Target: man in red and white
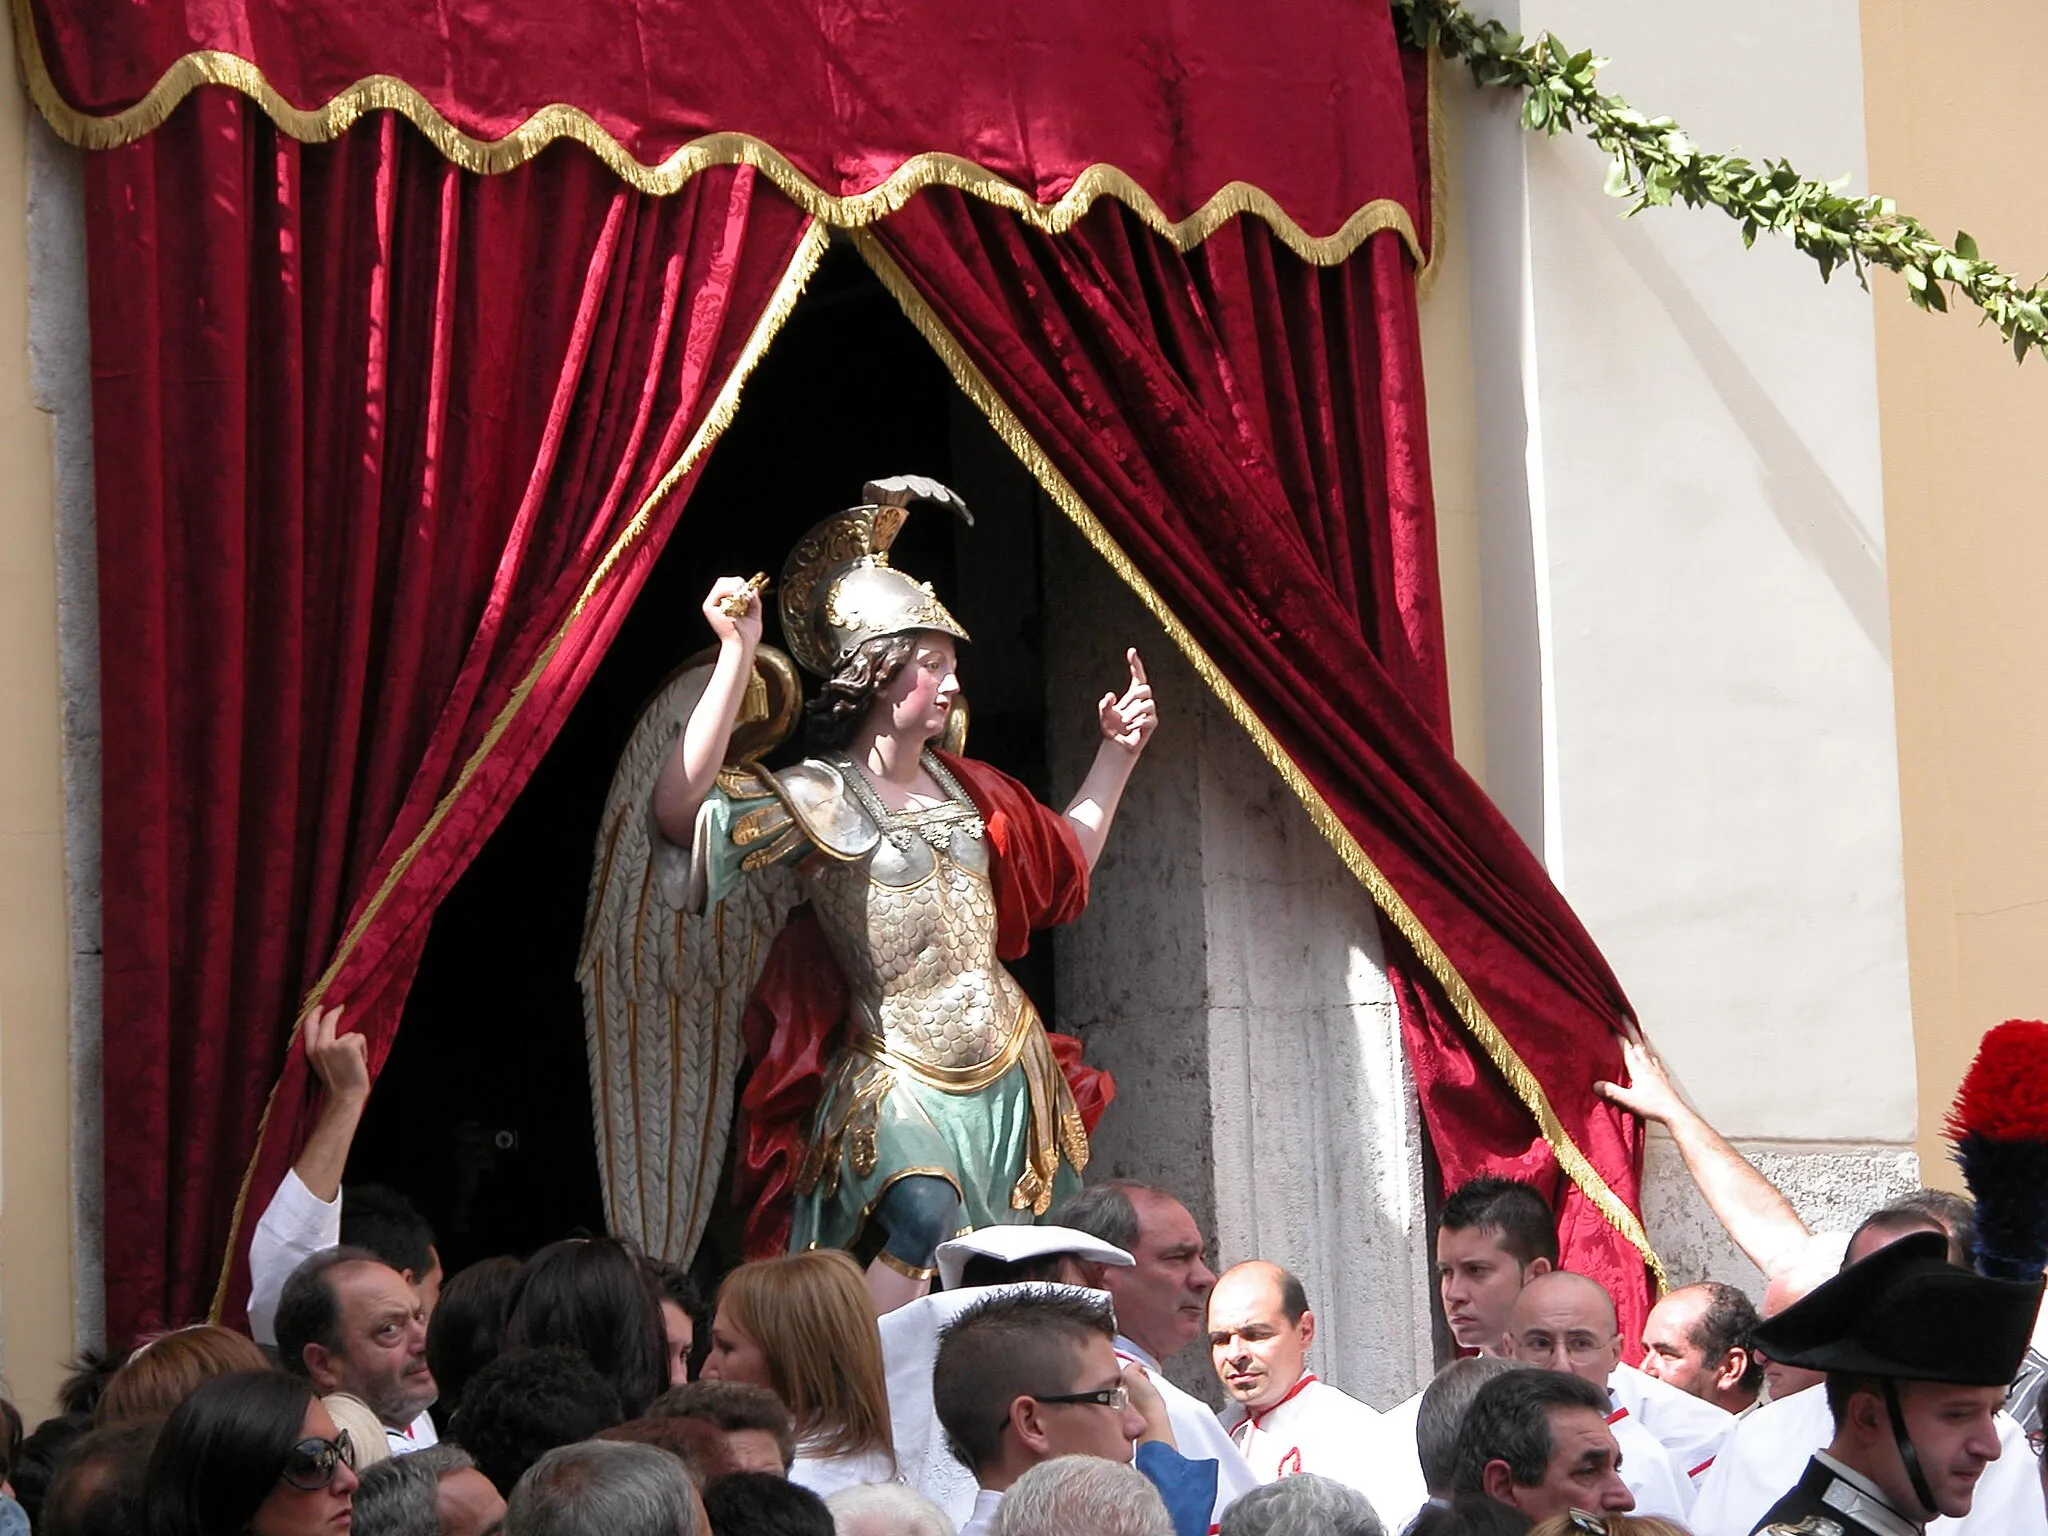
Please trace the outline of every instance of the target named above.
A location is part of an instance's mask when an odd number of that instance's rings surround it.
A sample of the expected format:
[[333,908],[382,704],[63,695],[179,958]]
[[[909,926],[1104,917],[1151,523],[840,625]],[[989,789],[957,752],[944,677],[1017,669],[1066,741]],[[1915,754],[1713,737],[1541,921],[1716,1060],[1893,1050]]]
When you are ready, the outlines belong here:
[[1222,1420],[1260,1482],[1303,1473],[1318,1473],[1355,1486],[1363,1440],[1380,1416],[1373,1409],[1320,1380],[1306,1366],[1317,1323],[1300,1281],[1289,1271],[1265,1261],[1250,1261],[1231,1268],[1216,1282],[1208,1301],[1208,1341],[1214,1367],[1232,1401]]
[[1555,1271],[1532,1279],[1516,1297],[1506,1338],[1507,1356],[1533,1366],[1571,1373],[1607,1391],[1611,1406],[1609,1425],[1621,1454],[1620,1475],[1635,1498],[1635,1512],[1685,1523],[1693,1506],[1694,1488],[1685,1468],[1680,1468],[1657,1438],[1615,1394],[1610,1383],[1620,1363],[1622,1344],[1612,1298],[1596,1280],[1566,1271]]

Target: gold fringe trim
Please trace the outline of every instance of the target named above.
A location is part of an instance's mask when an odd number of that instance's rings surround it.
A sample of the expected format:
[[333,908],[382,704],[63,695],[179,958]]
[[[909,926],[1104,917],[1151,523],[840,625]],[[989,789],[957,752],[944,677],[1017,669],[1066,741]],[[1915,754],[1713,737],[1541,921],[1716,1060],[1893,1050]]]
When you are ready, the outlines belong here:
[[[572,608],[526,672],[416,836],[397,859],[342,940],[328,966],[302,1001],[298,1017],[321,1005],[330,986],[413,863],[466,793],[590,604],[650,526],[653,513],[731,424],[747,381],[790,316],[830,243],[830,230],[814,221],[803,235],[790,262],[699,428],[617,537],[578,594]],[[259,1122],[257,1139],[237,1192],[226,1251],[208,1319],[220,1322],[255,1172],[282,1081],[282,1071],[271,1091]],[[287,1055],[299,1037],[300,1022],[295,1022],[286,1043]]]
[[1428,254],[1416,273],[1416,295],[1419,300],[1427,297],[1433,288],[1443,256],[1448,229],[1447,207],[1450,194],[1448,132],[1442,96],[1441,75],[1442,59],[1433,48],[1426,55],[1427,83],[1427,122],[1430,186],[1430,237]]
[[157,130],[192,90],[209,85],[235,90],[255,103],[285,135],[302,142],[330,142],[368,113],[389,110],[406,117],[444,157],[467,171],[492,175],[517,168],[560,139],[580,143],[628,185],[650,195],[673,195],[696,174],[716,166],[754,167],[803,210],[835,228],[856,229],[894,214],[927,186],[948,186],[1015,213],[1032,226],[1056,235],[1070,228],[1102,197],[1114,198],[1181,251],[1189,251],[1239,215],[1258,217],[1302,260],[1324,266],[1342,263],[1375,232],[1397,230],[1419,265],[1427,259],[1409,212],[1395,200],[1378,199],[1354,211],[1334,234],[1312,237],[1266,192],[1245,182],[1229,182],[1184,220],[1173,221],[1128,173],[1100,162],[1086,168],[1056,203],[1044,204],[996,173],[957,155],[930,151],[909,158],[874,189],[844,197],[828,193],[773,147],[749,134],[717,132],[692,140],[653,166],[638,160],[584,110],[560,102],[542,108],[501,139],[483,140],[459,130],[413,87],[389,75],[360,79],[315,110],[300,109],[281,96],[255,64],[227,51],[194,51],[175,61],[137,104],[105,117],[81,112],[64,100],[46,66],[28,0],[11,0],[16,44],[30,98],[59,137],[85,150],[104,150],[134,142]]
[[941,320],[872,234],[856,230],[849,238],[952,373],[954,380],[1074,525],[1149,610],[1231,716],[1243,728],[1308,813],[1313,824],[1437,979],[1464,1025],[1534,1119],[1562,1169],[1612,1226],[1637,1248],[1662,1290],[1666,1274],[1636,1214],[1621,1201],[1562,1125],[1541,1084],[1475,997],[1459,971],[1325,800],[1161,596],[1135,566],[963,350]]

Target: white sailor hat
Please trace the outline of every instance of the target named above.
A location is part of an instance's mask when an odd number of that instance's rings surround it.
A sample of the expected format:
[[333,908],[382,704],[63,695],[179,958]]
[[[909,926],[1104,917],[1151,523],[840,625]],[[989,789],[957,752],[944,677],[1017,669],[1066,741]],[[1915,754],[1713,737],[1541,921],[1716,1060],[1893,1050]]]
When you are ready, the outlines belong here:
[[937,1267],[944,1289],[958,1289],[966,1266],[973,1257],[988,1257],[1008,1264],[1058,1255],[1071,1255],[1083,1260],[1118,1267],[1132,1267],[1135,1261],[1130,1253],[1078,1229],[1054,1225],[1001,1224],[984,1227],[941,1244],[937,1250]]

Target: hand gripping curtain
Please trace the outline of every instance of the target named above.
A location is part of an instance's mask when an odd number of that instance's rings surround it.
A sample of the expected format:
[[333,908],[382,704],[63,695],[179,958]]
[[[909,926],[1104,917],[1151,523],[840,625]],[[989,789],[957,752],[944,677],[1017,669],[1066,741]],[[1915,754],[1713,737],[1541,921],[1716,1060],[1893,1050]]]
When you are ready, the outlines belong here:
[[1568,1265],[1603,1279],[1621,1306],[1624,1337],[1634,1338],[1650,1296],[1637,1207],[1640,1133],[1591,1090],[1621,1069],[1615,1028],[1627,1009],[1619,986],[1544,870],[1450,753],[1413,277],[1399,242],[1382,233],[1341,267],[1312,268],[1289,254],[1263,225],[1242,218],[1184,256],[1110,206],[1055,237],[949,192],[933,190],[859,240],[871,263],[1052,494],[1156,610],[1214,688],[1265,749],[1377,902],[1424,1118],[1448,1188],[1486,1171],[1530,1178],[1554,1197]]
[[[286,1048],[301,1000],[319,989],[385,1058],[434,907],[516,794],[572,705],[679,514],[705,447],[819,247],[805,217],[747,169],[710,171],[665,200],[631,192],[582,151],[563,146],[500,178],[457,171],[400,119],[377,114],[325,147],[290,142],[241,99],[202,89],[154,135],[87,160],[104,729],[105,945],[106,1278],[110,1337],[206,1315],[245,1199],[251,1224],[299,1145],[308,1092],[303,1056]],[[241,1322],[240,1279],[221,1314]]]

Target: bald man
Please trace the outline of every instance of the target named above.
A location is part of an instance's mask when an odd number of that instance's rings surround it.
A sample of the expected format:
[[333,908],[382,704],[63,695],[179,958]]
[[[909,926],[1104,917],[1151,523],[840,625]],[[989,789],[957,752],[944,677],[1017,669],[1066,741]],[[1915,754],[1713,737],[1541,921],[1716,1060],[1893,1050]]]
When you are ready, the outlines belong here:
[[1264,1261],[1248,1261],[1230,1269],[1215,1283],[1206,1308],[1211,1361],[1232,1403],[1221,1416],[1235,1443],[1261,1483],[1301,1473],[1318,1473],[1364,1490],[1359,1482],[1361,1443],[1379,1417],[1373,1409],[1320,1380],[1308,1369],[1307,1358],[1317,1324],[1300,1281],[1285,1269]]
[[1573,1374],[1607,1392],[1612,1406],[1608,1422],[1621,1453],[1620,1476],[1635,1498],[1635,1513],[1685,1522],[1691,1511],[1693,1484],[1655,1436],[1614,1398],[1609,1383],[1621,1361],[1622,1344],[1615,1307],[1605,1288],[1593,1279],[1564,1270],[1531,1278],[1516,1298],[1505,1341],[1507,1356],[1529,1365]]

